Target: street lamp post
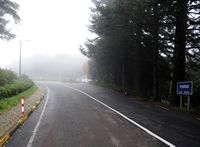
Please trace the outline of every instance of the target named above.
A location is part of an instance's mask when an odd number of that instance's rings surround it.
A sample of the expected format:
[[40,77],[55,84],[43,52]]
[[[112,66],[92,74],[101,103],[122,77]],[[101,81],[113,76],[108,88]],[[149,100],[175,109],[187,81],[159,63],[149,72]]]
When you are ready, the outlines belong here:
[[19,77],[21,77],[21,53],[22,45],[22,41],[20,39],[20,52],[19,65]]
[[[19,62],[19,77],[21,77],[22,71],[22,47],[23,43],[22,45],[22,40],[20,40],[20,49]],[[24,40],[27,41],[31,41],[29,40]]]

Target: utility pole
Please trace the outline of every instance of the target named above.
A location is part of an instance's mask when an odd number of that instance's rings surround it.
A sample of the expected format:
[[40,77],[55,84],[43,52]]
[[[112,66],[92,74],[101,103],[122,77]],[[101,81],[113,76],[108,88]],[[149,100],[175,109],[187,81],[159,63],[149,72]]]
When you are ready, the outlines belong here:
[[20,39],[20,52],[19,65],[19,77],[21,77],[21,53],[22,45],[22,41]]
[[21,77],[22,71],[22,45],[24,44],[21,44],[25,41],[29,41],[31,40],[24,40],[24,41],[20,40],[20,48],[19,61],[19,77]]

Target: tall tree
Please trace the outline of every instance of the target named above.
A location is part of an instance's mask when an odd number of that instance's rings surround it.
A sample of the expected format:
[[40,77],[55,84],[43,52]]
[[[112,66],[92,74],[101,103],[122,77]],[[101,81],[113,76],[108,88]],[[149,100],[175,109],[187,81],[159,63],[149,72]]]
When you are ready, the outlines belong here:
[[[99,37],[87,41],[85,47],[80,48],[83,54],[91,58],[90,65],[91,66],[90,70],[94,79],[118,86],[123,90],[130,92],[136,95],[147,97],[154,97],[158,102],[161,98],[161,95],[169,95],[169,91],[172,79],[171,73],[173,68],[173,94],[175,93],[176,81],[184,80],[186,71],[188,73],[189,67],[193,69],[199,65],[197,61],[200,59],[199,50],[199,43],[200,13],[199,9],[200,1],[192,0],[186,0],[182,1],[178,0],[94,0],[95,7],[92,10],[92,20],[89,29]],[[176,99],[173,96],[171,103],[175,104]],[[187,62],[187,67],[185,66]]]
[[178,98],[176,94],[176,86],[177,82],[184,81],[185,79],[185,66],[186,44],[186,39],[187,21],[187,12],[188,0],[177,0],[176,7],[176,30],[175,43],[175,47],[173,57],[174,62],[173,75],[173,80],[172,93],[173,95],[172,104],[178,105]]
[[160,100],[160,83],[159,66],[159,45],[158,47],[159,43],[159,24],[158,7],[159,5],[158,0],[155,0],[154,3],[153,8],[154,12],[153,10],[154,18],[153,16],[154,20],[154,24],[153,27],[154,25],[153,32],[153,41],[154,47],[153,52],[154,64],[153,68],[154,66],[154,97],[156,100]]

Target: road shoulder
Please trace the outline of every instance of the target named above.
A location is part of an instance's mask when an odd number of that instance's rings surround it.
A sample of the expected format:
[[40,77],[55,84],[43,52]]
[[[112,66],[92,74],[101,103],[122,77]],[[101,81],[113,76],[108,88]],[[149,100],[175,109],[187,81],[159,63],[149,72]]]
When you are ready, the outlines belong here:
[[0,114],[0,146],[2,146],[9,140],[11,136],[19,127],[19,126],[23,125],[26,120],[27,120],[29,115],[34,111],[35,111],[40,102],[44,97],[45,93],[45,89],[41,87],[32,95],[32,96],[25,100],[25,114],[23,118],[21,115],[21,104],[20,104],[15,107],[14,107],[8,111],[4,112],[5,113]]

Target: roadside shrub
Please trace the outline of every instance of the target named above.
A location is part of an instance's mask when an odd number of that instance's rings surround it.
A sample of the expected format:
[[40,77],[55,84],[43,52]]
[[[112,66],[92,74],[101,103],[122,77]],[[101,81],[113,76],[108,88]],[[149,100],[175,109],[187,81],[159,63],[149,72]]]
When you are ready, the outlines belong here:
[[7,92],[8,97],[12,96],[12,93],[10,88],[8,87],[10,86],[4,86],[4,87]]
[[24,80],[19,80],[12,84],[8,84],[2,87],[0,87],[0,99],[1,99],[13,96],[18,94],[30,88],[34,85],[34,82],[32,80],[28,79]]
[[8,97],[8,93],[6,89],[7,88],[1,87],[0,88],[0,99],[4,99],[2,98]]
[[17,79],[17,77],[16,73],[15,73],[11,70],[5,69],[1,69],[0,67],[0,86],[3,86],[7,84],[12,83]]

